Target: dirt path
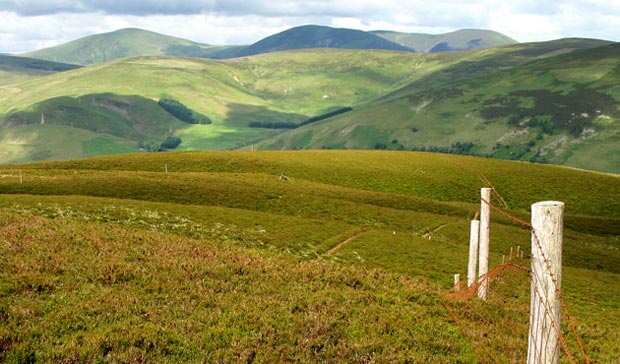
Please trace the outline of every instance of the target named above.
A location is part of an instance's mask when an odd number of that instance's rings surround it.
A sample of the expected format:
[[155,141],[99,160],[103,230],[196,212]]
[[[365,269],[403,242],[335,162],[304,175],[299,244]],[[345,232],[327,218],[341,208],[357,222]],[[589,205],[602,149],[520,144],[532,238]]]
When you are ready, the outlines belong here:
[[361,231],[341,242],[326,252],[325,255],[332,255],[345,245],[351,241],[355,238],[365,233],[367,231]]

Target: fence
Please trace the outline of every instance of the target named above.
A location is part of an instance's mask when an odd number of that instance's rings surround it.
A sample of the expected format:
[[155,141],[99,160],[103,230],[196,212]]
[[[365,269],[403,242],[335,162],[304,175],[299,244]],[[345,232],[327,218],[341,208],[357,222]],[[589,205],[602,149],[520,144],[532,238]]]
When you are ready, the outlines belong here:
[[[590,360],[576,329],[574,321],[567,308],[561,293],[562,224],[564,203],[553,201],[540,202],[532,205],[532,224],[528,223],[491,204],[490,199],[491,188],[482,188],[481,193],[481,219],[479,223],[475,220],[471,222],[470,244],[467,281],[455,280],[455,284],[444,300],[444,305],[474,349],[482,363],[517,363],[538,364],[577,363],[589,364]],[[483,251],[483,239],[488,239],[488,222],[482,222],[488,218],[491,209],[517,223],[531,233],[531,250],[529,256],[518,246],[503,257],[503,263],[488,271],[488,250]],[[478,263],[478,277],[474,274]],[[479,300],[471,299],[478,296]]]

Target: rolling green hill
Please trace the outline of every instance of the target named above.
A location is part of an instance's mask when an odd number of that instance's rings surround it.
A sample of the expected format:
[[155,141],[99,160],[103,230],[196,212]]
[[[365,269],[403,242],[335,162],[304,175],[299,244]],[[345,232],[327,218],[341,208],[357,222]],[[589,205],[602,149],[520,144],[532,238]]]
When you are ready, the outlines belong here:
[[[620,173],[620,163],[617,142],[620,116],[617,85],[618,43],[589,39],[565,39],[556,41],[502,46],[462,52],[431,53],[322,49],[279,52],[221,61],[181,58],[144,57],[119,60],[40,78],[1,88],[4,97],[0,100],[0,122],[11,134],[11,140],[35,140],[36,126],[47,114],[46,123],[79,128],[104,135],[125,139],[125,144],[158,143],[168,137],[180,138],[181,150],[254,148],[279,149],[389,149],[433,151],[560,164],[615,173]],[[212,125],[194,125],[182,123],[163,112],[156,102],[162,98],[176,100],[213,121]],[[0,158],[4,163],[44,159],[66,158],[71,152],[56,154],[26,145],[6,150]],[[106,107],[82,101],[93,97],[107,97]],[[111,106],[119,98],[125,98],[125,111]],[[76,149],[74,157],[91,155]],[[137,120],[139,111],[144,113],[141,122]]]
[[441,34],[409,33],[394,32],[392,31],[373,31],[372,33],[391,41],[412,49],[418,52],[435,52],[458,51],[518,43],[516,41],[498,32],[488,30],[470,29],[462,29],[457,31]]
[[75,69],[80,67],[74,65],[23,57],[19,57],[0,54],[0,87],[51,74]]
[[440,52],[472,49],[497,45],[516,43],[513,40],[499,33],[491,31],[468,29],[440,35],[399,33],[382,31],[368,32],[351,29],[344,29],[313,25],[308,25],[292,28],[265,38],[251,45],[227,45],[213,46],[139,29],[123,29],[107,33],[97,34],[78,39],[58,46],[26,53],[29,57],[81,65],[87,65],[105,62],[121,58],[141,56],[156,56],[189,57],[217,59],[226,59],[287,50],[321,48],[358,49],[378,49],[411,52],[415,50],[425,52]]
[[179,47],[186,47],[195,51],[209,48],[210,46],[145,30],[130,28],[85,37],[61,45],[24,54],[25,56],[53,61],[84,65],[100,63],[121,58],[149,55],[170,55],[181,56],[178,51]]
[[[250,123],[271,121],[301,123],[308,118],[343,107],[364,103],[396,90],[410,80],[424,75],[457,59],[455,56],[439,60],[436,56],[416,55],[410,53],[342,50],[314,50],[281,53],[224,61],[147,57],[122,60],[88,67],[23,83],[16,87],[5,87],[2,91],[5,96],[0,101],[1,124],[13,135],[12,139],[31,140],[43,114],[46,123],[79,128],[121,137],[137,146],[138,142],[162,140],[170,131],[183,139],[179,149],[229,149],[250,144],[274,135],[283,130],[248,127]],[[212,119],[213,125],[193,125],[177,122],[163,114],[156,101],[163,97],[175,99]],[[22,145],[22,154],[4,155],[3,162],[32,161],[31,155],[47,155],[51,160],[59,157],[44,151],[39,153],[26,145]],[[425,64],[414,73],[410,72],[420,61]],[[84,156],[83,152],[74,149],[75,157]],[[93,104],[92,97],[107,99]],[[121,108],[113,106],[121,100]],[[149,121],[153,127],[146,127]]]
[[[357,362],[361,357],[383,362],[411,360],[444,363],[481,362],[490,357],[499,363],[526,356],[529,295],[527,274],[505,294],[491,294],[489,300],[451,303],[443,294],[452,286],[453,273],[466,271],[469,221],[479,208],[478,193],[485,176],[505,202],[504,209],[527,222],[529,205],[540,200],[565,201],[562,292],[592,362],[614,362],[619,341],[620,313],[617,279],[620,273],[618,177],[562,167],[427,153],[383,151],[299,151],[295,152],[193,152],[140,154],[0,167],[0,301],[1,361],[155,362],[248,361],[278,362],[292,358],[300,362]],[[521,246],[529,254],[531,231],[492,211],[490,263],[494,267],[512,247]],[[448,305],[472,309],[475,314],[486,314],[475,329],[487,335],[471,339],[448,311]],[[492,280],[491,292],[504,286],[504,281]],[[506,318],[511,317],[510,330],[506,330]],[[515,262],[527,267],[529,260]],[[289,180],[278,179],[283,171]]]
[[616,173],[620,173],[620,162],[617,142],[620,135],[620,95],[614,81],[620,59],[619,45],[615,43],[578,39],[567,39],[552,42],[516,45],[471,52],[456,63],[418,79],[398,91],[348,113],[282,134],[261,145],[266,148],[283,149],[313,148],[392,149],[423,150],[483,155],[498,158],[527,160],[561,164]]

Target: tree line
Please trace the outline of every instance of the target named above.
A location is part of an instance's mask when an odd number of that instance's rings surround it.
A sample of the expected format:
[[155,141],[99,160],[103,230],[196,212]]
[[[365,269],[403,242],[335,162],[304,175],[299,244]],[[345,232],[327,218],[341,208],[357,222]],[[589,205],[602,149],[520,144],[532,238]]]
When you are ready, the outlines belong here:
[[249,127],[256,128],[281,129],[294,129],[306,125],[320,121],[338,115],[354,110],[350,107],[344,107],[332,111],[327,113],[312,117],[305,120],[298,124],[293,122],[264,121],[253,121],[249,123]]
[[187,123],[194,124],[211,124],[212,122],[208,116],[204,115],[192,110],[180,102],[173,99],[163,98],[158,101],[159,106],[178,119]]

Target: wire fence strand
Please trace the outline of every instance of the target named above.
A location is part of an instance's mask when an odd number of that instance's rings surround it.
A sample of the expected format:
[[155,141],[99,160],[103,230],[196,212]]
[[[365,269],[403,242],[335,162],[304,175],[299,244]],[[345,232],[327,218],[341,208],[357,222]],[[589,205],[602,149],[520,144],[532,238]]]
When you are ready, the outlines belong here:
[[[557,320],[551,316],[552,311],[545,296],[545,290],[539,285],[543,277],[535,276],[531,269],[521,264],[527,264],[533,254],[523,257],[523,251],[511,252],[508,256],[508,261],[496,266],[468,287],[466,281],[457,282],[444,296],[443,304],[479,356],[482,363],[525,363],[528,353],[528,344],[530,353],[540,364],[549,354],[554,361],[559,358],[561,346],[562,352],[561,362],[575,364],[590,364],[590,359],[578,332],[574,317],[570,313],[548,258],[544,255],[538,235],[530,223],[518,218],[483,199],[486,204],[493,210],[524,228],[530,231],[532,244],[539,251],[544,267],[544,273],[550,276],[554,293],[559,298],[561,309],[561,317],[567,320]],[[528,338],[529,324],[529,313],[531,305],[527,298],[539,300],[537,320],[545,320],[544,325],[557,340],[549,339],[539,347]],[[474,299],[477,295],[478,287],[485,281],[492,282],[489,286],[489,296],[486,301]],[[481,332],[487,333],[496,330],[497,338],[481,337]],[[492,307],[494,311],[489,316],[493,320],[485,318],[484,311]],[[511,348],[512,355],[501,349]]]

